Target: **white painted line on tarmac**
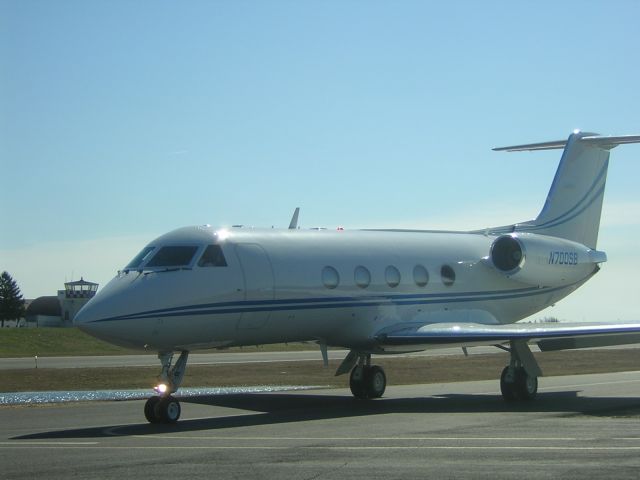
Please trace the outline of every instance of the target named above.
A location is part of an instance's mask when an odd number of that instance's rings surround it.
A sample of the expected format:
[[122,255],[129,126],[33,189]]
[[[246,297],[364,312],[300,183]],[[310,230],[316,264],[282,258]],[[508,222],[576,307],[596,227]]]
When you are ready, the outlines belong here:
[[61,442],[57,441],[26,441],[16,440],[11,442],[0,442],[0,446],[65,446],[90,446],[100,444],[96,441],[92,442],[73,442],[65,441]]
[[229,441],[268,441],[272,442],[279,441],[364,441],[368,442],[391,441],[490,441],[518,441],[522,442],[535,441],[592,441],[597,440],[597,437],[584,437],[580,438],[576,437],[275,437],[271,436],[267,437],[261,437],[245,436],[239,437],[195,436],[171,435],[159,435],[154,437],[150,437],[146,435],[133,435],[132,438],[139,438],[149,440],[163,440],[167,439],[186,440],[220,440]]
[[640,446],[610,446],[606,447],[588,446],[583,447],[575,446],[568,447],[562,446],[471,446],[449,445],[435,445],[405,446],[390,445],[376,446],[300,446],[296,445],[288,446],[203,446],[199,445],[179,446],[172,445],[160,446],[144,446],[134,445],[120,446],[96,445],[32,444],[16,444],[3,445],[4,448],[19,449],[61,449],[110,450],[222,450],[334,450],[343,451],[347,450],[356,451],[379,450],[482,450],[495,451],[499,450],[512,451],[551,451],[555,452],[568,451],[578,451],[593,452],[604,451],[608,452],[617,451],[640,451]]

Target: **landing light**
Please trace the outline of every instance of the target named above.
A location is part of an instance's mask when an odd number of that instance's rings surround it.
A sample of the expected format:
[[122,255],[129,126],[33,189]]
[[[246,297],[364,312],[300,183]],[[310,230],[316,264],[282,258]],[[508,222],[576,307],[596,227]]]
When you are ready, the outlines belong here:
[[157,393],[162,394],[166,393],[168,389],[168,386],[165,384],[161,383],[154,387],[154,389]]

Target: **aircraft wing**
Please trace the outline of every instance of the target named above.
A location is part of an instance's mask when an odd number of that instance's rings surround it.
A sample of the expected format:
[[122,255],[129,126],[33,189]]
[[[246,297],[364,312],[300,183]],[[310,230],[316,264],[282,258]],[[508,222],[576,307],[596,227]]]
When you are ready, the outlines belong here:
[[558,350],[640,343],[640,322],[636,323],[619,323],[611,324],[583,323],[513,324],[487,325],[475,323],[458,323],[402,324],[387,328],[375,337],[381,345],[392,346],[451,346],[494,345],[516,340],[524,340],[530,343],[536,343],[542,351]]

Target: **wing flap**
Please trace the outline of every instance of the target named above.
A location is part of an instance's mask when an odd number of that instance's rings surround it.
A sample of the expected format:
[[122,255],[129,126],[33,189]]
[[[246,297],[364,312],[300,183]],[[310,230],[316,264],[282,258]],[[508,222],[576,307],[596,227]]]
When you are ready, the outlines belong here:
[[518,340],[522,340],[539,344],[541,350],[555,350],[640,343],[640,323],[622,323],[610,324],[582,323],[485,325],[474,323],[440,323],[436,324],[405,324],[386,329],[375,337],[381,345],[397,346],[480,345],[491,345]]
[[563,338],[547,339],[538,341],[537,344],[541,351],[551,351],[598,347],[624,345],[640,343],[640,333],[627,333],[623,334],[612,334],[604,336],[569,337]]

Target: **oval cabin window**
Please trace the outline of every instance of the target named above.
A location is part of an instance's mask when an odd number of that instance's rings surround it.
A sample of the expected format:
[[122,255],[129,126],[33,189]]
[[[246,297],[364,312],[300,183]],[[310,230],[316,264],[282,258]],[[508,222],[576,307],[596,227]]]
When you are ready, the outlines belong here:
[[416,265],[413,271],[413,275],[415,284],[420,287],[425,287],[428,283],[429,279],[429,275],[427,270],[424,266],[420,265]]
[[398,286],[401,280],[400,271],[394,266],[391,265],[386,268],[385,273],[385,278],[386,282],[390,287],[394,288]]
[[453,285],[455,281],[456,277],[455,272],[451,266],[447,265],[443,265],[441,268],[441,279],[443,284],[448,287]]
[[362,266],[357,266],[354,272],[354,280],[356,285],[361,288],[367,288],[371,281],[371,275],[369,271],[366,267]]
[[339,275],[336,269],[330,266],[325,266],[322,271],[322,282],[325,287],[329,289],[335,289],[339,284]]

